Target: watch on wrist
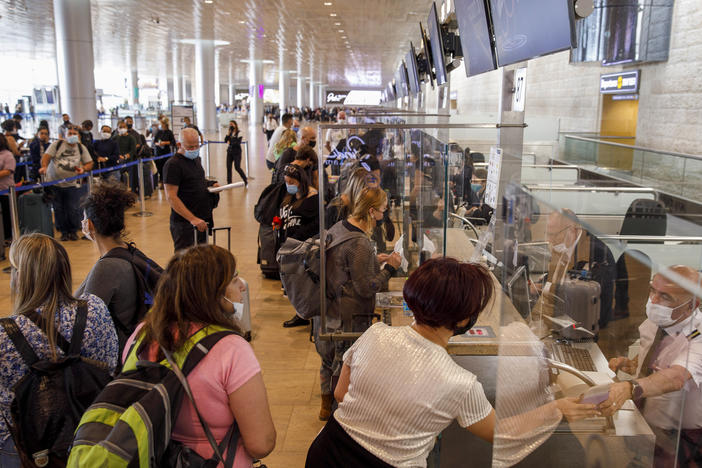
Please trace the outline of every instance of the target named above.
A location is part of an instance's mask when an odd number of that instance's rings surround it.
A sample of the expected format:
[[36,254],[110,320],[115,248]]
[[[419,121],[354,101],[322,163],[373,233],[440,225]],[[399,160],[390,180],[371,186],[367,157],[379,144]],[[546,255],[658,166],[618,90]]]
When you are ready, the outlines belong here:
[[630,382],[632,387],[632,391],[631,392],[633,401],[634,400],[638,400],[642,398],[643,394],[643,389],[639,383],[635,380],[631,380]]

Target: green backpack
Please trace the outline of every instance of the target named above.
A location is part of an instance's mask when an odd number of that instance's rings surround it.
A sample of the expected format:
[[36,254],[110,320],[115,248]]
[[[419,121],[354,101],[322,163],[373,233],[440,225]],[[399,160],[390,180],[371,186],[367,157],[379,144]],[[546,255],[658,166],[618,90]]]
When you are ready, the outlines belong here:
[[[218,446],[207,425],[198,412],[185,378],[197,365],[220,339],[236,332],[219,326],[206,326],[190,337],[181,348],[172,355],[164,351],[167,358],[158,363],[138,360],[137,355],[143,339],[143,335],[136,339],[130,350],[121,373],[116,379],[109,383],[83,415],[76,430],[67,466],[74,468],[90,466],[118,468],[176,466],[179,460],[197,458],[189,466],[217,466],[221,461],[227,468],[232,466],[239,434],[235,423]],[[171,432],[176,420],[185,392],[191,400],[214,452],[213,457],[209,461],[204,459],[178,442],[171,440]],[[226,448],[227,452],[226,462],[222,456]]]

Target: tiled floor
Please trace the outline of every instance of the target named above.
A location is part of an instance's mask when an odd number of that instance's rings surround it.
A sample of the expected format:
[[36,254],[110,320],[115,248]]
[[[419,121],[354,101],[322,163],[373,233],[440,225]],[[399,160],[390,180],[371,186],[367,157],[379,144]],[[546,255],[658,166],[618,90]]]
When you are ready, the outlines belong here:
[[[256,178],[250,182],[248,189],[236,188],[222,193],[219,206],[215,211],[215,223],[220,226],[232,226],[232,251],[237,259],[239,272],[250,284],[253,331],[252,345],[262,367],[274,421],[278,435],[276,447],[273,453],[263,461],[270,468],[303,467],[308,446],[324,424],[317,419],[320,401],[319,378],[319,359],[309,338],[308,327],[285,329],[280,325],[294,314],[288,300],[282,296],[279,281],[264,279],[256,262],[258,224],[253,217],[253,208],[260,193],[270,181],[270,173],[265,167],[263,155],[250,155],[250,171]],[[126,217],[128,237],[164,267],[172,254],[172,243],[168,227],[169,208],[162,191],[158,191],[146,204],[146,209],[154,214],[149,217],[135,217],[138,207],[129,211]],[[89,241],[64,242],[71,260],[74,288],[78,287],[98,257],[97,251]],[[225,145],[211,145],[211,175],[226,183]],[[0,315],[5,316],[11,313],[9,275],[0,273]],[[8,261],[0,262],[0,268],[5,267]],[[221,246],[225,241],[218,239]]]

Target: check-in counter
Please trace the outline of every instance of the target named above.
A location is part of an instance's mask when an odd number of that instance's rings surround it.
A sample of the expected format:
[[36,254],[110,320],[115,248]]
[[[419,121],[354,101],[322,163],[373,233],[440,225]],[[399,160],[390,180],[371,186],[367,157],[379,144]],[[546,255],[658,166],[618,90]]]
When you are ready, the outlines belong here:
[[579,216],[584,215],[625,215],[634,199],[656,199],[656,193],[654,189],[648,188],[620,187],[592,187],[578,186],[574,187],[552,186],[548,183],[543,185],[527,185],[527,190],[536,200],[544,202],[555,209],[569,209]]
[[523,165],[521,171],[521,183],[525,185],[530,185],[547,183],[557,185],[569,186],[577,184],[579,180],[579,169],[577,166],[565,165]]

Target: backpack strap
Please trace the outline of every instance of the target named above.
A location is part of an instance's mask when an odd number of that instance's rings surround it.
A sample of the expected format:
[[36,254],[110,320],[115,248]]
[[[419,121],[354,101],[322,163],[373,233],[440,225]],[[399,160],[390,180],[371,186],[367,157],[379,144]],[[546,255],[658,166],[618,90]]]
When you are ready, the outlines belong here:
[[331,239],[331,241],[327,241],[328,243],[326,247],[326,251],[341,244],[349,240],[356,238],[364,238],[368,237],[364,234],[356,231],[350,231],[349,233],[343,234]]
[[[217,444],[215,439],[208,425],[199,411],[186,377],[199,363],[219,340],[231,334],[237,334],[233,331],[220,331],[209,335],[199,341],[188,354],[181,371],[173,357],[165,348],[161,347],[161,349],[175,375],[177,376],[197,415],[202,428],[213,450],[213,456],[212,458],[220,462],[227,468],[231,468],[233,465],[239,434],[238,426],[235,420],[220,444]],[[228,450],[226,461],[223,455],[225,448]]]
[[0,318],[0,324],[4,329],[10,339],[27,366],[30,367],[40,360],[39,359],[32,347],[28,342],[14,319],[10,318]]
[[[72,336],[72,340],[70,343],[55,329],[55,341],[57,345],[63,352],[65,356],[74,355],[79,355],[82,345],[83,336],[87,321],[87,314],[88,310],[86,301],[78,301]],[[26,316],[42,330],[46,330],[44,317],[43,317],[36,310]]]

